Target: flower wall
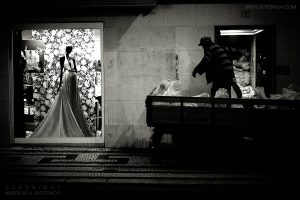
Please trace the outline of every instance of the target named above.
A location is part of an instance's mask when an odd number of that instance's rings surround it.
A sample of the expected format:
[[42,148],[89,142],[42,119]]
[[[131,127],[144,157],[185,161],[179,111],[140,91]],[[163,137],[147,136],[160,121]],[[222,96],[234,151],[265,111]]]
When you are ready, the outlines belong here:
[[72,46],[73,50],[70,56],[75,57],[76,66],[78,71],[77,76],[78,82],[78,86],[82,103],[82,108],[88,125],[91,131],[95,133],[96,129],[95,122],[96,113],[94,107],[95,81],[94,83],[96,72],[92,62],[94,62],[93,57],[95,50],[95,46],[94,33],[93,29],[55,29],[47,30],[32,30],[32,39],[37,40],[42,40],[46,46],[44,58],[45,69],[44,73],[36,73],[32,74],[33,82],[33,86],[34,94],[33,92],[34,106],[34,121],[36,128],[46,115],[56,97],[59,84],[60,68],[59,58],[64,56],[66,46]]

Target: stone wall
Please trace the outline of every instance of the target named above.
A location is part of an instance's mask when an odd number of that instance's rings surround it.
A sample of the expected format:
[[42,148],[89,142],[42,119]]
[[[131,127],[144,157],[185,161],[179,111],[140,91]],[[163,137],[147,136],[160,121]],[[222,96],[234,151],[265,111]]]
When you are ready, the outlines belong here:
[[[285,77],[292,77],[289,81],[296,82],[300,72],[297,62],[300,58],[295,55],[300,51],[298,46],[292,44],[292,51],[286,51],[291,45],[292,38],[298,41],[295,28],[291,26],[287,27],[284,23],[297,23],[288,19],[296,12],[283,10],[255,10],[245,11],[245,5],[226,5],[214,4],[210,5],[202,4],[196,5],[190,4],[182,5],[159,5],[146,16],[120,16],[103,18],[104,24],[104,50],[105,84],[105,146],[112,147],[127,147],[146,148],[149,144],[151,133],[150,129],[146,124],[145,98],[161,81],[169,79],[176,80],[176,69],[178,69],[179,79],[186,94],[191,96],[210,91],[210,85],[206,84],[205,76],[199,76],[195,79],[191,75],[193,69],[203,56],[203,49],[197,45],[202,36],[211,36],[214,40],[214,25],[277,25],[277,36],[278,48],[276,54],[278,63],[289,63],[293,74],[285,76],[277,76],[277,83],[281,88],[290,84]],[[282,35],[288,33],[292,36],[289,40]],[[278,17],[282,13],[286,14],[278,21]],[[165,141],[170,143],[171,139],[167,136]]]
[[[178,68],[179,78],[185,91],[192,96],[209,91],[211,85],[207,85],[204,76],[197,76],[196,80],[190,75],[194,67],[201,59],[203,55],[202,48],[197,45],[201,36],[210,36],[214,39],[214,25],[276,25],[276,64],[281,65],[289,65],[291,73],[286,75],[277,75],[277,89],[288,86],[290,82],[299,83],[300,75],[299,38],[299,23],[296,19],[296,10],[267,10],[253,9],[249,11],[245,10],[245,5],[226,4],[181,4],[179,5],[159,5],[147,15],[101,17],[101,12],[98,17],[85,19],[81,18],[72,18],[69,22],[95,20],[104,22],[104,63],[104,77],[105,135],[105,147],[111,147],[148,148],[151,132],[146,123],[145,97],[158,83],[166,79],[174,79],[176,75],[176,68]],[[1,56],[0,85],[2,93],[0,101],[0,108],[1,120],[0,124],[2,144],[9,144],[9,126],[12,122],[9,113],[9,89],[12,85],[8,77],[9,63],[11,59],[9,52],[10,48],[9,35],[10,30],[7,26],[7,32],[3,31],[5,36],[1,38]],[[67,18],[61,21],[68,22]],[[170,142],[167,137],[166,141]]]

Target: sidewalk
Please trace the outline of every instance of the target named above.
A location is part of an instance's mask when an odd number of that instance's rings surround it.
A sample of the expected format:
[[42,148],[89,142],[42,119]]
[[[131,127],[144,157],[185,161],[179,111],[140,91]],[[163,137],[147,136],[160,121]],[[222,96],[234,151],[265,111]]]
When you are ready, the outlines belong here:
[[275,194],[274,191],[281,187],[282,179],[280,173],[250,159],[240,160],[230,158],[221,160],[216,160],[204,150],[198,149],[183,149],[171,147],[165,147],[157,150],[139,149],[118,149],[87,147],[56,147],[34,146],[16,146],[12,147],[0,147],[0,156],[1,194],[6,197],[29,196],[65,197],[70,195],[79,196],[86,194],[99,194],[112,196],[117,194],[146,193],[153,195],[157,194],[171,196],[197,194],[220,197],[228,195],[238,196],[247,193],[249,197],[260,197],[266,194]]

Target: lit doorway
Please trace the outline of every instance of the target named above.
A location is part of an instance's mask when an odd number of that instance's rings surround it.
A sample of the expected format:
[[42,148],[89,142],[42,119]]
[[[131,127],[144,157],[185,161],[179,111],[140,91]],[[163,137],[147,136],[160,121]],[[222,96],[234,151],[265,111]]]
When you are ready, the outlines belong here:
[[247,25],[243,26],[215,26],[215,41],[219,44],[228,49],[233,59],[234,70],[237,81],[243,92],[243,97],[250,98],[255,94],[253,88],[259,87],[263,88],[267,97],[276,92],[275,56],[275,27],[273,26]]
[[[103,99],[103,79],[104,75],[103,66],[103,23],[45,23],[43,24],[22,24],[14,25],[13,30],[13,69],[14,91],[13,97],[14,139],[14,143],[44,144],[48,143],[63,144],[83,143],[86,144],[104,144],[103,117],[104,109],[102,105]],[[61,74],[62,65],[59,59],[65,57],[67,46],[72,46],[72,52],[70,56],[74,61],[77,71],[76,76],[78,93],[83,119],[90,134],[86,135],[73,134],[75,129],[71,126],[66,126],[68,119],[62,117],[62,120],[58,121],[57,126],[63,126],[66,133],[71,132],[72,134],[61,134],[62,128],[53,127],[54,133],[43,135],[43,131],[36,137],[36,131],[45,120],[56,103],[59,95],[63,87],[58,90],[60,84]],[[68,103],[64,103],[61,110],[65,110]],[[74,119],[77,119],[75,114],[68,113],[68,116],[75,116]],[[51,118],[58,120],[55,113]],[[85,133],[81,129],[79,132]],[[77,126],[80,127],[80,121]]]

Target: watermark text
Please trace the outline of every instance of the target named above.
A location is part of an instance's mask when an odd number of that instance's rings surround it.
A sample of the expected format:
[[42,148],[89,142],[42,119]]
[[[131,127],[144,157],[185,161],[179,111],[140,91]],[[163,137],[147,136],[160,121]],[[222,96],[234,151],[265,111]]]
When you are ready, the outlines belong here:
[[285,5],[277,4],[246,4],[245,7],[245,9],[250,10],[295,10],[296,8],[296,4],[283,4]]

